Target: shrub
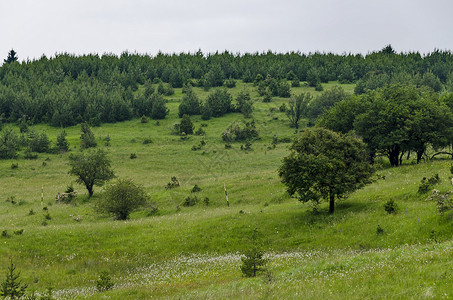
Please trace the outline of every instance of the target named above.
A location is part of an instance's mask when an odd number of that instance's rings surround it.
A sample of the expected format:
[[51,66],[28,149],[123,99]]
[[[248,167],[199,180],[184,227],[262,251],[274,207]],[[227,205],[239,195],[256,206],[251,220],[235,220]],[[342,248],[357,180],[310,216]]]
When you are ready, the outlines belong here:
[[194,126],[191,119],[189,115],[185,114],[184,114],[182,118],[181,122],[178,129],[180,134],[185,133],[186,135],[193,134]]
[[94,134],[91,129],[87,122],[85,122],[81,124],[81,137],[82,148],[87,148],[96,147],[97,145]]
[[419,194],[424,194],[430,191],[434,185],[440,183],[440,178],[438,174],[434,174],[434,175],[427,179],[426,177],[423,177],[419,186],[418,191]]
[[169,190],[167,189],[172,189],[180,186],[180,184],[178,180],[174,175],[172,178],[171,176],[171,181],[168,183],[167,184],[166,189]]
[[228,88],[234,88],[236,85],[236,81],[234,79],[230,78],[226,80],[223,83],[224,86]]
[[442,194],[437,190],[435,188],[427,199],[429,201],[435,201],[436,203],[437,209],[440,215],[442,215],[446,212],[451,211],[453,210],[453,201],[450,197],[451,193],[453,193],[453,191],[450,191],[446,193]]
[[197,196],[189,196],[185,198],[182,204],[183,206],[188,207],[193,206],[197,204],[199,200]]
[[256,128],[254,120],[250,122],[242,123],[242,124],[238,122],[235,122],[226,128],[226,130],[222,133],[222,137],[223,141],[227,142],[240,141],[251,140],[257,138],[259,134]]
[[114,284],[109,273],[106,271],[102,271],[99,276],[99,277],[96,282],[96,288],[99,292],[103,292],[109,290],[110,290],[113,288]]
[[202,129],[204,128],[199,127],[201,128],[198,128],[197,132],[196,130],[194,134],[198,136],[206,135],[206,132]]
[[195,184],[191,191],[192,193],[196,193],[201,191],[202,189],[196,184]]
[[35,152],[42,153],[49,152],[50,150],[50,141],[47,135],[44,131],[40,134],[37,133],[33,131],[30,131],[28,135],[28,145],[34,153]]
[[267,263],[267,259],[263,258],[264,253],[263,253],[258,244],[257,237],[257,229],[255,229],[252,234],[251,241],[252,244],[250,248],[244,252],[244,256],[241,258],[242,264],[240,268],[244,276],[249,277],[256,277],[257,274],[262,272],[266,270],[265,266]]
[[57,137],[56,145],[56,149],[62,153],[68,151],[69,149],[69,143],[66,138],[66,134],[65,130],[64,130],[60,132],[60,133]]
[[18,163],[12,163],[11,165],[11,169],[17,169],[18,167]]
[[129,218],[130,213],[144,206],[148,201],[149,197],[142,186],[136,185],[132,180],[126,179],[120,179],[115,183],[107,187],[104,194],[99,199],[96,204],[96,207],[99,212],[108,214],[114,216],[115,219],[120,220],[125,220]]
[[130,159],[136,159],[137,157],[136,153],[131,153],[130,155]]
[[166,106],[166,103],[163,97],[159,94],[154,94],[151,96],[152,100],[151,117],[154,119],[164,119],[169,112],[169,111]]
[[384,207],[385,211],[389,214],[395,214],[397,213],[399,209],[397,204],[395,203],[393,199],[392,199],[388,201],[384,204]]
[[201,102],[195,93],[191,90],[188,90],[184,96],[183,95],[182,101],[179,107],[179,117],[181,117],[185,114],[190,115],[200,115],[202,112],[202,106]]
[[380,235],[384,234],[385,231],[384,230],[380,225],[378,225],[376,230],[376,234]]
[[146,145],[152,143],[152,139],[148,137],[149,138],[144,138],[144,141],[143,139],[142,144]]
[[148,123],[149,121],[149,119],[144,115],[143,114],[140,120],[141,123]]
[[18,135],[11,129],[3,129],[0,133],[0,159],[10,159],[15,158],[20,147],[20,141]]
[[[211,116],[215,117],[219,117],[227,113],[235,111],[232,105],[232,97],[230,93],[225,89],[218,89],[213,92],[209,94],[205,104],[211,113]],[[203,112],[203,116],[205,112]]]

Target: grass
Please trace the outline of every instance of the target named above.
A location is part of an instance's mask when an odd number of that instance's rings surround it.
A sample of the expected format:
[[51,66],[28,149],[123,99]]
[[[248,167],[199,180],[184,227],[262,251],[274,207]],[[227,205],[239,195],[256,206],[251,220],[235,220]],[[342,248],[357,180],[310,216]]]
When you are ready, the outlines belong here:
[[[132,179],[144,186],[159,210],[154,216],[146,209],[132,214],[129,221],[116,221],[95,213],[91,204],[102,194],[102,187],[96,187],[94,197],[88,200],[85,188],[74,183],[74,178],[68,175],[67,154],[40,154],[37,160],[0,160],[0,231],[6,230],[8,237],[0,237],[0,270],[6,270],[11,257],[30,289],[42,292],[52,286],[58,298],[100,298],[109,297],[117,299],[182,298],[186,299],[259,298],[279,299],[286,298],[389,298],[452,297],[452,221],[450,216],[438,216],[434,203],[425,201],[427,195],[416,194],[421,179],[438,173],[442,181],[436,188],[444,192],[451,188],[449,177],[450,161],[440,160],[395,168],[384,167],[378,171],[382,178],[337,203],[335,215],[327,215],[327,204],[322,204],[319,214],[313,214],[310,206],[289,198],[277,175],[277,170],[288,150],[288,143],[271,147],[272,136],[295,137],[294,132],[284,114],[269,109],[281,105],[286,99],[276,98],[270,103],[261,102],[250,85],[239,82],[233,94],[247,87],[255,100],[254,114],[261,139],[253,142],[251,152],[240,151],[240,143],[232,143],[232,149],[226,149],[220,137],[223,130],[234,121],[243,118],[239,113],[205,121],[193,116],[196,128],[204,126],[206,137],[192,136],[186,141],[171,133],[173,124],[179,122],[177,111],[181,93],[179,88],[169,102],[170,114],[166,119],[142,124],[139,119],[93,128],[98,144],[109,152],[115,172],[119,177]],[[256,227],[260,233],[263,246],[269,259],[270,275],[253,279],[242,278],[239,268],[241,253],[250,246],[249,236]],[[201,187],[198,198],[209,197],[209,207],[201,203],[189,208],[180,205],[196,183]],[[116,285],[113,290],[101,293],[96,292],[95,283],[102,270],[108,271]],[[54,197],[72,183],[78,192],[75,204],[57,204]],[[66,128],[72,152],[79,151],[80,126]],[[385,212],[384,203],[392,198],[400,208],[399,213],[390,215]],[[41,125],[32,126],[35,131],[45,130],[54,141],[60,129]],[[181,187],[169,190],[164,189],[173,175],[179,179]],[[207,143],[201,150],[191,151],[192,146],[199,144],[203,138]],[[224,183],[228,191],[230,207],[225,204]],[[208,94],[203,89],[195,89],[202,99]],[[313,90],[302,86],[295,93]],[[110,136],[110,146],[105,146],[105,136]],[[153,141],[149,144],[141,143],[148,138]],[[19,168],[11,169],[12,163],[17,163]],[[377,233],[378,226],[384,230],[382,234]],[[138,158],[129,159],[132,152]],[[75,221],[76,216],[82,217],[80,222]],[[349,92],[354,86],[345,86]],[[21,235],[13,233],[22,229]]]

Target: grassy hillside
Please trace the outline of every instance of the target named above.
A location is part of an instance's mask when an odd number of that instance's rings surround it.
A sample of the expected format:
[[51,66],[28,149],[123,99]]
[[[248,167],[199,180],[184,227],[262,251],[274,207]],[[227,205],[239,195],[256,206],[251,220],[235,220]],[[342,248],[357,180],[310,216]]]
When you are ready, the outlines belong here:
[[[175,298],[193,299],[250,298],[389,298],[453,297],[452,238],[453,222],[449,216],[439,216],[433,203],[425,200],[428,195],[417,195],[420,179],[438,173],[442,181],[436,188],[445,192],[451,188],[449,177],[450,161],[442,160],[393,168],[382,167],[378,171],[380,179],[339,202],[334,215],[327,215],[327,205],[321,206],[320,214],[313,214],[310,206],[289,198],[277,175],[281,160],[288,152],[289,143],[280,143],[274,148],[271,144],[273,135],[293,138],[295,134],[285,115],[276,109],[288,99],[274,98],[271,103],[260,102],[252,86],[241,83],[230,91],[233,95],[247,87],[256,100],[253,114],[261,139],[252,143],[252,151],[241,151],[241,143],[233,143],[231,149],[226,149],[220,135],[228,125],[244,117],[235,113],[205,121],[193,116],[196,128],[203,126],[207,136],[191,136],[186,140],[171,134],[174,123],[178,123],[177,112],[182,90],[167,98],[170,114],[166,119],[143,124],[136,120],[93,128],[99,146],[109,152],[116,175],[121,178],[130,178],[143,185],[158,209],[157,215],[150,208],[134,213],[129,221],[116,221],[94,212],[92,203],[102,194],[102,188],[95,187],[94,199],[89,199],[83,186],[73,183],[75,178],[68,175],[68,154],[40,154],[37,160],[0,160],[0,231],[6,231],[8,237],[0,237],[0,263],[1,277],[12,259],[31,290],[41,292],[51,286],[57,298],[72,298],[76,297],[124,299]],[[239,269],[241,253],[250,247],[250,234],[257,227],[268,260],[270,273],[263,277],[252,279],[243,278]],[[72,183],[79,194],[75,204],[56,204],[55,195]],[[96,292],[95,283],[102,270],[108,271],[116,285],[113,290],[103,293]],[[183,207],[182,203],[196,183],[203,189],[197,195],[200,199],[209,198],[208,207],[202,202],[193,207]],[[66,129],[72,152],[80,151],[80,125]],[[400,207],[399,214],[387,215],[383,206],[391,198]],[[54,141],[61,130],[38,124],[32,128],[37,131],[45,130]],[[169,190],[164,188],[173,175],[179,179],[181,187]],[[207,143],[201,150],[193,151],[192,146],[199,145],[202,139]],[[297,93],[314,90],[302,86],[292,91]],[[228,190],[230,207],[226,206],[224,184]],[[195,89],[204,100],[206,91]],[[144,139],[151,139],[153,143],[143,144]],[[106,136],[110,137],[110,146],[106,146]],[[19,164],[17,169],[10,168],[13,163]],[[377,233],[378,226],[384,230],[382,234]],[[342,86],[351,92],[353,86]],[[132,152],[138,158],[129,159]],[[13,233],[22,229],[23,233],[19,235]],[[44,219],[47,212],[52,219]],[[80,215],[81,222],[73,220]]]

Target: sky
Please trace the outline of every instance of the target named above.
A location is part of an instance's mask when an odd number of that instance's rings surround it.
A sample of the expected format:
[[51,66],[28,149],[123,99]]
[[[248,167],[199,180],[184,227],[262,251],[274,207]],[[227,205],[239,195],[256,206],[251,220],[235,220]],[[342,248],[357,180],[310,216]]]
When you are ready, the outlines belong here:
[[0,59],[6,58],[11,48],[16,51],[20,61],[38,59],[43,55],[52,57],[59,53],[69,53],[77,55],[96,53],[101,55],[107,53],[119,55],[124,52],[154,55],[160,51],[166,53],[195,52],[200,50],[204,53],[229,51],[233,53],[276,52],[294,52],[308,53],[317,51],[322,52],[364,54],[379,50],[390,43],[397,52],[418,52],[425,54],[436,50],[453,50],[453,0],[305,0],[168,0],[16,0],[12,1],[0,0]]

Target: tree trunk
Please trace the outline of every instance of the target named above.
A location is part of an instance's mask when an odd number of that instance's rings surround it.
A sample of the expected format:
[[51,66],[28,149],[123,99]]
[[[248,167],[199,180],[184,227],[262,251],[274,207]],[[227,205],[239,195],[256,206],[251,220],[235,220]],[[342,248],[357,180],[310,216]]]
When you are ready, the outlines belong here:
[[334,207],[335,201],[334,203],[335,198],[335,195],[331,192],[329,196],[330,196],[329,205],[329,214],[333,214],[334,212]]
[[93,185],[86,185],[87,191],[88,189],[89,197],[92,197],[93,193]]

